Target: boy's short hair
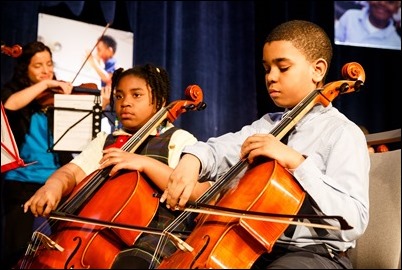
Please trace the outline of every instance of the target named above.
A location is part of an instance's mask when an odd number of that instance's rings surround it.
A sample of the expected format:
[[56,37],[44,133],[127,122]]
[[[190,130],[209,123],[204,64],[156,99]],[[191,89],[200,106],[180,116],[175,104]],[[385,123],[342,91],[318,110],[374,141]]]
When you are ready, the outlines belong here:
[[333,50],[331,41],[325,31],[319,26],[309,21],[297,20],[293,20],[281,24],[273,29],[268,35],[265,40],[265,44],[274,41],[289,41],[306,56],[307,60],[312,61],[321,58],[325,59],[329,66],[330,66],[333,54]]
[[116,53],[117,45],[117,44],[116,40],[112,37],[107,35],[104,35],[102,36],[97,40],[100,41],[104,42],[107,46],[112,48],[114,53]]

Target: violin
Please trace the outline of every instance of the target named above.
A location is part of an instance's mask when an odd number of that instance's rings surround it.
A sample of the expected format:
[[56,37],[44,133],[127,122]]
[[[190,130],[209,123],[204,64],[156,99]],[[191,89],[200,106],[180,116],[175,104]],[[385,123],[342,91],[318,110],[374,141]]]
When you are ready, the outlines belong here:
[[[297,215],[307,194],[290,173],[275,160],[262,158],[250,164],[246,159],[241,160],[220,177],[197,201],[194,205],[201,205],[209,203],[219,196],[218,200],[211,209],[219,208],[223,211],[193,211],[198,209],[189,207],[165,229],[167,233],[189,217],[190,213],[202,213],[196,217],[196,226],[185,241],[187,248],[176,250],[171,256],[164,258],[157,268],[162,269],[191,269],[195,268],[212,269],[216,268],[225,269],[240,269],[251,268],[260,255],[271,251],[276,241],[285,231],[289,224],[306,225],[310,223],[298,223],[292,220],[296,218],[304,218],[303,215]],[[274,127],[270,133],[279,139],[283,138],[301,118],[317,104],[319,103],[326,107],[335,98],[340,94],[350,93],[354,91],[359,91],[365,80],[364,71],[360,64],[353,62],[345,65],[342,69],[342,76],[347,79],[326,84],[323,88],[314,90],[295,106],[279,124]],[[168,238],[162,237],[154,254],[160,254]],[[271,214],[271,219],[255,218],[255,213],[267,213]],[[335,218],[328,216],[314,216],[314,218],[331,219]],[[236,215],[227,209],[232,209],[241,213]],[[316,228],[327,224],[316,224]],[[347,228],[337,228],[340,229],[352,229],[348,224]],[[235,185],[232,184],[234,179],[238,180]],[[239,173],[245,172],[239,179]],[[154,264],[149,268],[154,268]],[[249,216],[250,212],[254,214]],[[276,217],[275,221],[272,217]]]
[[[45,109],[54,105],[54,95],[60,93],[61,89],[53,88],[44,91],[35,98],[35,99],[40,105],[42,109]],[[100,95],[100,91],[95,83],[83,83],[83,84],[73,87],[71,94],[90,94],[99,96]]]
[[5,54],[14,58],[16,58],[20,56],[22,52],[22,48],[21,46],[17,44],[10,47],[2,44],[1,47],[1,53]]

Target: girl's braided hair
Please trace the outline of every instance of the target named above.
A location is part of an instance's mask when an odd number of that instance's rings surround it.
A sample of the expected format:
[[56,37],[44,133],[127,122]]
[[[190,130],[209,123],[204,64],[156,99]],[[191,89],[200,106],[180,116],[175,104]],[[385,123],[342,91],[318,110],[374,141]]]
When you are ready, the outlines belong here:
[[126,70],[120,68],[114,71],[112,78],[112,92],[111,90],[110,104],[113,111],[114,109],[114,95],[116,86],[117,86],[122,78],[126,76],[132,76],[144,79],[151,89],[152,94],[153,104],[156,104],[156,109],[158,110],[169,100],[170,96],[170,92],[171,88],[168,74],[166,70],[160,67],[158,67],[152,64],[146,64],[144,65],[138,65]]

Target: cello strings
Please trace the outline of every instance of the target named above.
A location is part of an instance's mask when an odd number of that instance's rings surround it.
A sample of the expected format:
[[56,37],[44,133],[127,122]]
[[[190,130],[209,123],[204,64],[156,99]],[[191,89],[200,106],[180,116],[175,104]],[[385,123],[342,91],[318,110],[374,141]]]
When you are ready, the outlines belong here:
[[[242,159],[244,160],[240,160],[233,166],[214,183],[197,201],[198,202],[207,203],[205,202],[211,201],[212,198],[217,198],[222,190],[234,181],[231,181],[237,178],[235,177],[249,165],[246,159]],[[158,253],[162,254],[161,250],[162,251],[165,247],[169,238],[165,236],[161,236],[159,240],[153,256],[149,269],[155,268],[156,260]],[[170,232],[174,230],[192,214],[189,212],[184,212],[178,216],[175,220],[164,229],[164,232]],[[275,131],[275,127],[273,130]]]
[[169,239],[168,234],[178,228],[178,226],[184,222],[189,215],[189,213],[182,213],[172,222],[163,230],[156,247],[149,266],[149,269],[154,269],[156,266],[156,260],[159,260],[159,254],[163,254],[163,252],[162,252],[167,244]]
[[142,139],[146,137],[145,135],[151,131],[162,118],[162,116],[168,112],[168,111],[167,107],[162,107],[147,123],[132,136],[130,138],[121,148],[123,150],[128,152],[132,152],[133,151],[135,146],[140,146],[137,144],[141,141],[139,140]]
[[20,268],[25,269],[27,265],[31,261],[30,258],[33,258],[36,253],[39,249],[40,245],[42,242],[39,237],[39,234],[36,232],[40,232],[44,234],[48,231],[47,227],[51,228],[51,223],[53,222],[48,220],[50,219],[47,219],[43,221],[33,233],[31,237],[31,239],[25,252],[25,255],[21,261],[21,263]]
[[35,255],[38,251],[41,243],[36,233],[34,232],[31,237],[31,240],[29,244],[25,253],[25,255],[21,262],[20,269],[26,269],[31,266],[33,260],[32,260],[35,256]]
[[[241,160],[230,168],[227,173],[218,179],[205,193],[201,195],[197,201],[199,203],[206,203],[210,201],[214,198],[220,193],[222,189],[228,186],[232,181],[237,174],[245,168],[248,164],[246,160]],[[166,235],[172,232],[177,229],[179,225],[186,221],[192,214],[191,212],[183,212],[173,221],[164,229],[162,235],[159,240],[150,264],[149,269],[155,268],[157,258],[159,258],[158,254],[164,254],[162,253],[169,239]],[[192,208],[195,206],[190,206],[188,207]]]
[[[109,179],[108,174],[111,168],[105,168],[94,173],[94,175],[89,178],[87,183],[84,184],[74,196],[63,203],[58,209],[59,212],[63,212],[72,214],[83,205],[90,195],[94,193],[99,186],[107,179]],[[127,151],[133,147],[139,140],[137,139],[142,137],[156,124],[158,119],[166,113],[166,108],[162,108],[151,120],[150,122],[141,129],[133,136],[123,145],[122,149]],[[42,242],[38,234],[34,232],[25,254],[26,255],[22,261],[22,267],[32,263],[33,259],[29,259],[34,257],[35,253],[39,251],[42,246],[46,246],[46,242]],[[43,231],[45,228],[45,224],[49,226],[51,231],[55,230],[56,224],[60,224],[60,221],[52,219],[51,220],[47,219],[48,223],[41,224],[37,231]],[[50,237],[48,241],[52,241]],[[68,226],[68,223],[65,224]]]

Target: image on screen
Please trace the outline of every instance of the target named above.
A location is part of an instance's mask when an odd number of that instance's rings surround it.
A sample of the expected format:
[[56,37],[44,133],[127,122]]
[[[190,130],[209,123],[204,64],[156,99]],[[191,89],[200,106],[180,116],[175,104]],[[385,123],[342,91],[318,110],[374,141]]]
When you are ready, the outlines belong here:
[[114,57],[116,58],[116,68],[121,67],[125,69],[132,67],[133,61],[134,36],[132,32],[118,30],[111,27],[101,26],[41,13],[39,13],[38,22],[38,40],[49,46],[52,51],[55,68],[55,73],[58,79],[71,82],[76,86],[87,83],[95,83],[100,90],[101,85],[101,81],[99,76],[86,59],[89,52],[96,53],[95,46],[99,37],[103,34],[108,35],[114,38],[117,45]]
[[399,50],[401,49],[401,1],[334,1],[334,44],[341,45]]

